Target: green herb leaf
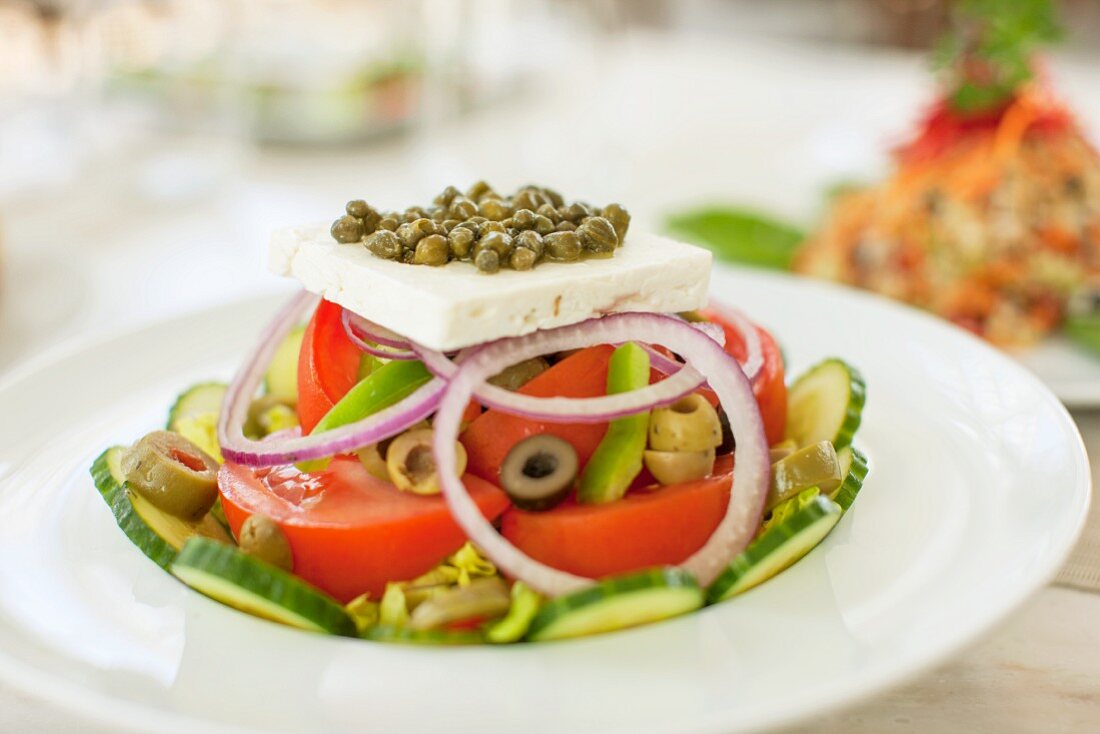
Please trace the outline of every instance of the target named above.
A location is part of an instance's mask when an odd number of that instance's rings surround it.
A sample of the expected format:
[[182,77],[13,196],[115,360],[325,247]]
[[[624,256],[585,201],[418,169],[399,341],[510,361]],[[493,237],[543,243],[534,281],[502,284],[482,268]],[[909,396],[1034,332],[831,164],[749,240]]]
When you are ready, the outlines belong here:
[[1073,342],[1095,353],[1100,355],[1100,313],[1068,317],[1064,324],[1064,335]]
[[763,214],[735,208],[710,207],[672,216],[667,223],[668,230],[675,235],[708,248],[722,261],[772,269],[789,269],[795,252],[806,236],[800,229]]

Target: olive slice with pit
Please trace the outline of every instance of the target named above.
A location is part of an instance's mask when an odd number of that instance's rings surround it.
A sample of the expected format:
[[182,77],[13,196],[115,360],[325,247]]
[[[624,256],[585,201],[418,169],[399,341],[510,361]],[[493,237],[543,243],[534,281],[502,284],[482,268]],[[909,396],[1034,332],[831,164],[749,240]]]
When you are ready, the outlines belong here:
[[125,452],[119,464],[128,486],[158,508],[181,519],[195,521],[200,519],[211,509],[218,495],[217,484],[218,463],[193,443],[179,434],[167,431],[156,431],[146,435]]
[[552,434],[539,434],[520,441],[510,450],[502,464],[500,474],[501,486],[516,506],[526,510],[546,510],[560,503],[570,492],[579,469],[579,462],[576,451],[570,443]]

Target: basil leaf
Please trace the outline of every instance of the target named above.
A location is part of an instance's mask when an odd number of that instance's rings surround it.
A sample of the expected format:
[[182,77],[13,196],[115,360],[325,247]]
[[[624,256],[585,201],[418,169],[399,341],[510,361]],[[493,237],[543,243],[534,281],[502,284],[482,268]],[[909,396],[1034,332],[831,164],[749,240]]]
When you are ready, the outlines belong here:
[[773,269],[789,270],[795,251],[805,238],[805,234],[798,228],[766,215],[736,208],[711,207],[673,215],[667,222],[667,228],[672,234],[710,249],[720,261]]

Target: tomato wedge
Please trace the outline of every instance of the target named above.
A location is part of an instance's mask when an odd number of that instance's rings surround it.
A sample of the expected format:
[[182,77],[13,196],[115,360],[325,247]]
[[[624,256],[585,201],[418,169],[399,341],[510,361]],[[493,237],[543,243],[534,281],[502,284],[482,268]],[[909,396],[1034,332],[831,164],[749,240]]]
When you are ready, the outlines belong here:
[[511,508],[502,517],[501,533],[511,542],[530,556],[552,567],[590,578],[602,578],[660,565],[681,563],[704,544],[725,514],[730,495],[732,463],[728,457],[722,457],[713,477],[654,490],[632,490],[623,499],[606,504],[582,505],[570,500],[549,511],[531,512]]
[[304,332],[298,367],[298,402],[297,409],[303,432],[308,434],[317,423],[358,381],[361,356],[361,352],[348,337],[342,324],[342,307],[322,299]]
[[[787,394],[783,358],[776,341],[769,332],[761,327],[755,326],[760,337],[763,360],[761,371],[754,384],[754,393],[760,409],[769,446],[782,440],[785,427],[787,411]],[[726,340],[725,350],[738,361],[743,361],[748,355],[744,337],[735,325],[725,320],[716,312],[705,310],[701,314],[724,329]]]
[[[511,448],[520,441],[532,435],[546,433],[555,435],[571,443],[576,450],[582,466],[587,462],[606,432],[608,424],[567,424],[535,421],[490,410],[474,419],[460,438],[469,455],[467,471],[493,483],[498,483],[500,467]],[[518,392],[535,396],[592,397],[605,395],[608,365],[613,350],[611,346],[602,345],[583,349],[565,358],[524,385]]]
[[[345,603],[365,591],[379,599],[387,581],[407,580],[423,574],[461,547],[467,538],[452,518],[442,496],[422,496],[406,493],[371,476],[355,457],[336,457],[323,472],[303,473],[292,465],[256,470],[226,462],[219,472],[219,484],[224,512],[235,535],[250,514],[265,514],[279,525],[290,542],[295,563],[294,573]],[[495,519],[510,505],[505,493],[487,482],[469,474],[462,479],[487,519]]]

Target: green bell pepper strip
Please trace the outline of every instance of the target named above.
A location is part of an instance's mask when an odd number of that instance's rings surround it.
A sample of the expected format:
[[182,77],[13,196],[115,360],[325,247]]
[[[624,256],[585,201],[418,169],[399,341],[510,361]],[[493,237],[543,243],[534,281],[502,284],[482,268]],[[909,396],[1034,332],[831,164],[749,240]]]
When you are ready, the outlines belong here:
[[[420,361],[402,361],[394,360],[377,367],[361,380],[323,416],[310,433],[317,434],[359,421],[395,404],[409,396],[429,381],[432,376]],[[328,459],[319,459],[314,461],[302,462],[297,466],[303,471],[319,471],[328,466]]]
[[[577,499],[583,503],[606,503],[622,498],[643,467],[643,456],[646,446],[649,411],[613,420],[583,472],[579,484]],[[647,386],[650,378],[650,360],[646,351],[634,343],[625,343],[616,349],[610,359],[607,382],[609,394],[624,393]]]

